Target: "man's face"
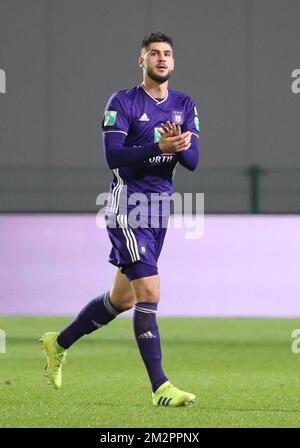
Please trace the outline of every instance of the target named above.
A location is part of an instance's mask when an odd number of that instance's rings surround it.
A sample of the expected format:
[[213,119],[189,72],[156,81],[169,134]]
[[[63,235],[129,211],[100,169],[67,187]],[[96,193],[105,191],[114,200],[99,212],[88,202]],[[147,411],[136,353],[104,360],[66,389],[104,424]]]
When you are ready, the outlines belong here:
[[168,43],[162,42],[157,42],[155,43],[151,43],[147,48],[142,50],[142,54],[139,59],[139,66],[144,69],[149,78],[160,84],[168,80],[174,68],[174,63],[173,52],[172,48]]

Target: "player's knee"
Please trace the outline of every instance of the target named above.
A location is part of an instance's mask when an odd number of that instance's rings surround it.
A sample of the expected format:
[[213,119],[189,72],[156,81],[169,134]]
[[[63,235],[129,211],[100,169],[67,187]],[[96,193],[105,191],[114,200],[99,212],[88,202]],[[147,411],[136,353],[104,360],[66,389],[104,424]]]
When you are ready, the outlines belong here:
[[134,296],[133,298],[129,298],[124,300],[121,304],[121,309],[125,311],[128,310],[129,310],[134,307],[135,303],[135,301]]
[[117,307],[119,309],[123,311],[130,310],[135,304],[135,299],[133,294],[122,294],[118,295],[114,295],[110,297],[110,299],[113,305]]
[[136,291],[136,298],[137,302],[141,302],[145,301],[147,302],[158,303],[160,298],[159,294],[159,290],[155,289],[157,288],[153,288],[146,286],[143,287],[138,289],[138,291]]

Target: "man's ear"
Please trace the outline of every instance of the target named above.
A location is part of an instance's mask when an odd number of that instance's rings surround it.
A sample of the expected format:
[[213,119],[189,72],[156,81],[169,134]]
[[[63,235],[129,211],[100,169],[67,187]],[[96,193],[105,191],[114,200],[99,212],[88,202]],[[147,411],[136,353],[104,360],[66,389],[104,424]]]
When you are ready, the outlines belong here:
[[138,63],[139,67],[143,68],[144,60],[144,59],[141,55],[138,60]]

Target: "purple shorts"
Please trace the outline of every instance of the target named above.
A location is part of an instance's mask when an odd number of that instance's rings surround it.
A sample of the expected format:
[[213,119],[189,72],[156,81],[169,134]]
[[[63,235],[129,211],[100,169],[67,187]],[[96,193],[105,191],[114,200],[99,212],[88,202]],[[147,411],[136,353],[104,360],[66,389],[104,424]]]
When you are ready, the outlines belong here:
[[[134,228],[129,225],[126,215],[118,215],[116,220],[115,216],[105,215],[107,226],[108,235],[112,244],[112,248],[109,257],[109,262],[116,266],[121,268],[121,272],[125,274],[131,280],[158,274],[157,263],[163,244],[167,229],[167,225],[168,217],[156,217],[155,227],[140,227]],[[113,222],[115,226],[110,225]]]

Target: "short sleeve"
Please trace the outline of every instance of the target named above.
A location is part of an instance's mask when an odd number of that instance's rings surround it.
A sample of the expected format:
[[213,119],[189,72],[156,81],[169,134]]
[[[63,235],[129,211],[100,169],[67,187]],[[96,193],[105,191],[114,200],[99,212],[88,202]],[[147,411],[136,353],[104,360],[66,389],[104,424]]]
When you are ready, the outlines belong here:
[[126,105],[125,100],[120,93],[116,93],[110,98],[105,109],[104,116],[102,122],[102,130],[104,133],[111,132],[117,132],[122,133],[127,135],[129,127],[129,120],[128,113],[126,109]]
[[196,106],[194,102],[191,98],[188,98],[185,109],[185,119],[183,125],[181,126],[182,132],[190,131],[190,132],[198,137],[200,132],[199,119],[198,112]]

